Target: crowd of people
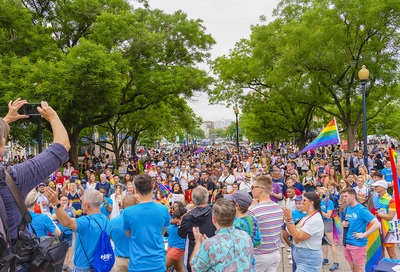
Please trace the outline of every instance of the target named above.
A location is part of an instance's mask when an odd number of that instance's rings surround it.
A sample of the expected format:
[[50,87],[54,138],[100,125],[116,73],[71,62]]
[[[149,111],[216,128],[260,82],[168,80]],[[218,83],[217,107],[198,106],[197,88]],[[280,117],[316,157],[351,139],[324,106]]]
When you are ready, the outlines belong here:
[[[32,223],[28,231],[36,233],[37,237],[53,235],[67,241],[70,247],[74,246],[72,271],[81,272],[92,271],[95,260],[96,247],[104,229],[112,242],[116,259],[112,271],[229,271],[276,271],[283,257],[280,249],[287,244],[287,255],[294,271],[304,272],[319,271],[323,265],[329,266],[330,271],[340,270],[337,254],[337,247],[343,246],[344,256],[353,271],[365,271],[367,238],[372,233],[394,218],[396,211],[393,194],[393,177],[387,151],[374,148],[369,157],[369,165],[364,165],[359,153],[354,152],[346,153],[337,148],[331,147],[298,156],[295,150],[265,145],[261,151],[239,154],[215,148],[208,148],[199,153],[180,152],[156,153],[140,163],[137,156],[117,162],[105,157],[87,158],[75,169],[73,163],[66,162],[69,145],[65,130],[54,111],[46,104],[41,104],[44,117],[49,120],[53,128],[54,143],[40,155],[8,168],[24,197],[26,206],[32,217]],[[6,186],[0,182],[5,206],[14,206],[14,211],[7,209],[12,237],[16,237],[16,229],[21,216],[16,213],[15,202],[8,200]],[[342,241],[334,241],[335,216],[340,219],[344,237]],[[397,259],[393,243],[383,243],[384,254],[393,259]],[[64,271],[70,271],[67,258],[65,258]],[[22,101],[18,100],[9,107],[17,108]],[[28,271],[26,264],[20,264],[20,271]],[[376,214],[369,212],[369,205],[375,206]],[[0,119],[0,128],[7,119]],[[7,139],[7,133],[0,134]]]

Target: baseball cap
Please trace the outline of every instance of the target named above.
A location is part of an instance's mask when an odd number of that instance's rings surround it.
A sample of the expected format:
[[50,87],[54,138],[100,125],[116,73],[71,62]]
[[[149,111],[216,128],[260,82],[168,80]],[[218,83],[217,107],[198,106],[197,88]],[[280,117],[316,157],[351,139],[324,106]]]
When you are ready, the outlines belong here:
[[74,174],[74,173],[79,175],[80,174],[79,171],[75,170],[71,172],[71,175]]
[[298,195],[295,197],[295,201],[303,201],[303,196],[302,195]]
[[123,187],[121,183],[118,183],[114,186],[117,187],[118,186]]
[[46,186],[47,185],[43,182],[42,182],[40,183],[39,183],[38,187],[42,186]]
[[386,181],[382,180],[378,180],[378,181],[372,184],[371,183],[371,187],[373,187],[380,186],[385,188],[386,190],[388,187],[388,185]]
[[243,207],[248,208],[251,204],[253,200],[252,198],[247,191],[243,190],[237,190],[232,193],[233,194],[228,194],[224,195],[224,198],[230,201],[233,201],[239,205]]

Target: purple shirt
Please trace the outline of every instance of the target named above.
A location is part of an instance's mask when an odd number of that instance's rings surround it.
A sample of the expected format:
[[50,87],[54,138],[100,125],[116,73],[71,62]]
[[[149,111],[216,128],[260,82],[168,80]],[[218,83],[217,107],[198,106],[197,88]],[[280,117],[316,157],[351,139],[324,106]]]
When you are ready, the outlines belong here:
[[[64,146],[58,143],[53,143],[46,150],[35,157],[19,164],[9,167],[8,170],[24,200],[26,195],[41,182],[42,182],[46,179],[65,162],[68,160],[68,154]],[[4,180],[0,180],[0,194],[5,206],[11,239],[17,239],[17,227],[20,223],[22,219],[22,216],[14,198]],[[0,165],[0,169],[4,171],[4,167]]]
[[[273,187],[272,192],[275,192],[273,193],[278,194],[282,192],[280,187],[279,184],[275,183],[276,182],[271,182],[273,183]],[[273,196],[271,195],[270,194],[270,198],[273,202],[278,203],[279,200]]]

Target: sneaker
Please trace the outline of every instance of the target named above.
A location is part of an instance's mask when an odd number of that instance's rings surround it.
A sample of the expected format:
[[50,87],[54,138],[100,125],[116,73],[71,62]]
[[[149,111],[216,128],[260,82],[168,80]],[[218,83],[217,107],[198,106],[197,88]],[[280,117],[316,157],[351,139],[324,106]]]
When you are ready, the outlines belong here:
[[289,248],[288,247],[287,252],[291,252],[291,248]]
[[293,263],[292,259],[291,261],[290,259],[289,264],[292,265]]
[[329,265],[329,259],[323,259],[323,261],[322,265]]
[[290,253],[288,256],[288,259],[292,259],[292,257]]
[[338,263],[334,263],[330,269],[330,271],[334,271],[339,270],[339,264]]

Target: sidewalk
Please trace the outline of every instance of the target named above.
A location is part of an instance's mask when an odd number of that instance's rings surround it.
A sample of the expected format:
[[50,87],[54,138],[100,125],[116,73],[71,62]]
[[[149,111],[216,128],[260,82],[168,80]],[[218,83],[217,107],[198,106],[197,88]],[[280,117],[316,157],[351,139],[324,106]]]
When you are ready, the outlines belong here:
[[[290,254],[287,250],[287,245],[286,248],[283,248],[280,250],[282,258],[280,266],[279,266],[277,271],[282,272],[290,272],[292,271],[292,267],[289,263],[288,255]],[[343,254],[343,250],[342,246],[337,246],[338,261],[340,268],[340,269],[336,271],[352,272],[349,265],[346,261]],[[322,267],[321,271],[328,272],[333,263],[333,260],[331,250],[329,249],[328,257],[329,259],[329,265],[325,266],[322,266]],[[400,244],[395,244],[396,254],[397,258],[400,259]]]

